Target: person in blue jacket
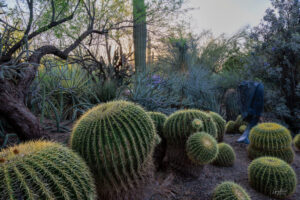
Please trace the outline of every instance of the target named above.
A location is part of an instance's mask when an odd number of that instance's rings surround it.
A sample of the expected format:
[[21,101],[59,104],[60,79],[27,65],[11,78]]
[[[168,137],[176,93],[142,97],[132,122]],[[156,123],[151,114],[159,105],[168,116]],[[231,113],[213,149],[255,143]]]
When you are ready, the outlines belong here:
[[259,121],[261,115],[263,111],[264,101],[264,87],[262,83],[255,82],[251,81],[244,81],[239,85],[238,90],[240,98],[240,106],[242,117],[244,121],[248,122],[248,125],[246,129],[242,135],[236,142],[249,144],[249,135],[250,131]]

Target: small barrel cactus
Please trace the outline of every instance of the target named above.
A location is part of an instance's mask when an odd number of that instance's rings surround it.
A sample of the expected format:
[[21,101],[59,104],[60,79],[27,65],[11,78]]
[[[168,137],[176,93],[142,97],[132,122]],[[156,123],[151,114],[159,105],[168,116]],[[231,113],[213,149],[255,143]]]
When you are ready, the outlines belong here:
[[192,127],[196,133],[197,132],[200,131],[203,127],[203,122],[199,119],[194,119],[192,122]]
[[239,128],[244,125],[247,126],[247,122],[243,121],[242,117],[240,114],[236,119],[235,121],[229,121],[226,125],[226,133],[238,133],[240,132]]
[[214,165],[222,166],[226,167],[231,166],[234,164],[236,156],[234,151],[232,147],[229,145],[225,143],[220,143],[219,142],[218,147],[219,152],[216,158],[213,162]]
[[73,130],[71,137],[71,148],[78,152],[87,162],[95,175],[99,199],[109,199],[113,196],[119,195],[132,197],[132,195],[143,195],[136,192],[136,188],[141,187],[152,179],[153,173],[153,165],[152,156],[155,145],[155,128],[150,116],[146,113],[144,109],[137,105],[126,101],[114,101],[101,104],[86,112],[77,122]]
[[250,184],[255,190],[271,197],[284,199],[294,193],[297,184],[297,180],[296,175],[293,169],[284,161],[280,159],[273,157],[261,157],[252,161],[248,168],[248,175]]
[[27,199],[31,200],[38,199],[67,199],[90,200],[96,199],[96,192],[94,182],[88,167],[85,163],[84,160],[71,150],[56,143],[45,141],[36,141],[19,144],[0,151],[0,199],[8,199],[12,200]]
[[227,181],[225,181],[217,186],[214,191],[212,200],[251,200],[251,199],[245,190],[239,185],[233,182]]
[[227,122],[225,128],[225,132],[228,133],[233,133],[235,128],[235,122],[231,120]]
[[242,133],[244,133],[247,127],[246,125],[241,125],[239,128],[239,132]]
[[160,136],[162,135],[163,127],[164,124],[167,118],[168,117],[164,114],[159,112],[148,112],[146,113],[150,116],[153,121],[156,128],[157,132]]
[[204,132],[197,132],[190,136],[187,141],[186,146],[186,151],[188,156],[193,163],[197,165],[202,165],[207,164],[213,161],[216,157],[218,153],[218,149],[216,140],[210,135]]
[[209,112],[209,113],[216,125],[217,131],[217,141],[219,142],[223,141],[223,139],[225,131],[226,121],[217,113],[213,112]]
[[295,146],[299,151],[300,149],[300,133],[296,135],[293,141]]
[[261,123],[252,128],[249,136],[250,144],[254,147],[265,150],[279,150],[285,148],[292,146],[291,145],[292,138],[290,133],[289,130],[282,126],[278,124],[274,123]]
[[167,140],[168,144],[171,143],[176,144],[185,143],[187,139],[190,135],[194,133],[194,130],[192,126],[192,123],[194,119],[198,119],[202,121],[204,127],[200,130],[206,132],[216,138],[217,137],[217,133],[216,126],[209,114],[205,112],[198,110],[192,109],[188,109],[190,110],[181,110],[174,113],[168,117],[164,125],[164,130],[163,132],[164,136]]

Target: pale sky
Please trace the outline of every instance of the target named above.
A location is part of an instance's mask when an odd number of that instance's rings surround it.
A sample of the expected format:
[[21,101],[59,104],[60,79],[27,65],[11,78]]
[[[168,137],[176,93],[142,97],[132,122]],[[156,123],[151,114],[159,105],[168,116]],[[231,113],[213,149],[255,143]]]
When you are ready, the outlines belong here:
[[210,30],[217,36],[223,33],[230,35],[235,33],[241,28],[249,24],[252,27],[258,25],[263,17],[267,8],[271,6],[270,0],[189,0],[188,7],[195,7],[200,9],[190,11],[191,19],[191,27],[194,32],[199,33],[204,29]]

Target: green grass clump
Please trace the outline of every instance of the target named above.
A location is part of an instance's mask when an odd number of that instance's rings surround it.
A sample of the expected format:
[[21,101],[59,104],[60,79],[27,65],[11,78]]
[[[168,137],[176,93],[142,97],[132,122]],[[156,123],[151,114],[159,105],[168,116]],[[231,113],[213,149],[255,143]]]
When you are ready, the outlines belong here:
[[213,162],[214,165],[222,166],[226,167],[231,166],[234,164],[236,157],[235,153],[232,147],[229,145],[225,143],[219,143],[218,146],[219,152],[216,158]]
[[186,141],[189,136],[195,132],[194,128],[192,127],[192,123],[194,119],[198,119],[202,121],[204,127],[200,130],[206,132],[215,138],[217,137],[217,133],[216,126],[211,117],[208,113],[198,110],[193,109],[189,109],[187,110],[181,110],[174,113],[168,117],[164,125],[164,129],[163,133],[168,143],[178,144],[185,144]]
[[161,136],[162,136],[163,126],[167,118],[168,117],[164,114],[159,112],[147,112],[147,113],[151,118],[152,119],[155,126],[158,134]]
[[216,140],[210,135],[204,132],[199,132],[192,135],[191,135],[187,141],[186,146],[186,151],[188,156],[193,163],[197,165],[202,165],[207,164],[213,161],[216,157],[218,153],[218,148]]
[[297,182],[296,174],[292,168],[284,161],[280,159],[273,157],[261,157],[252,161],[248,168],[248,176],[251,187],[260,192],[271,197],[277,198],[284,199],[293,194],[296,188]]
[[248,150],[249,157],[253,159],[262,156],[272,156],[277,157],[284,160],[289,163],[293,162],[294,154],[291,146],[292,140],[291,134],[290,134],[289,130],[282,126],[278,124],[274,123],[262,123],[257,125],[251,129],[249,137],[250,143]]
[[217,186],[214,191],[213,194],[213,200],[251,200],[251,199],[245,190],[239,185],[233,182],[227,181],[225,181]]
[[76,123],[71,136],[71,147],[81,155],[88,163],[95,175],[98,193],[99,196],[104,199],[116,195],[127,195],[138,187],[143,185],[143,183],[147,183],[153,172],[152,167],[153,163],[152,159],[152,155],[155,145],[155,127],[149,115],[139,106],[126,101],[113,101],[107,103],[101,104],[93,108],[84,114]]
[[96,199],[96,192],[94,182],[88,167],[85,163],[84,160],[71,150],[56,143],[45,141],[33,141],[14,146],[3,150],[0,153],[0,199],[8,199],[13,200],[26,199],[30,200],[39,199],[52,199],[63,200],[67,199],[90,200]]
[[295,146],[299,151],[300,149],[300,133],[296,135],[293,141]]
[[209,112],[209,113],[216,125],[217,131],[217,141],[219,142],[223,141],[223,139],[225,131],[226,121],[217,113],[213,112]]

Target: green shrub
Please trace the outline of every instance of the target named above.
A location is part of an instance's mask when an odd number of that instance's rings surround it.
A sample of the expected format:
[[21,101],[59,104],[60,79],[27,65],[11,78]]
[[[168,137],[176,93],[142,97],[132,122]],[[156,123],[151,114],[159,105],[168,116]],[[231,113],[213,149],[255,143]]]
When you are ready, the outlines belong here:
[[83,160],[83,159],[69,149],[59,144],[46,141],[36,141],[25,143],[5,149],[0,152],[0,199],[7,199],[16,200],[23,199],[27,199],[31,200],[36,199],[76,199],[81,200],[86,199],[96,199],[96,194],[94,182],[88,167]]
[[186,141],[189,136],[194,133],[194,129],[192,127],[192,123],[194,119],[200,119],[203,123],[203,128],[200,130],[206,132],[216,138],[217,136],[216,126],[213,121],[211,117],[206,113],[202,111],[193,109],[189,109],[187,110],[181,110],[174,113],[168,117],[164,125],[164,129],[163,133],[165,138],[166,138],[168,143],[172,143],[175,144],[181,143],[185,144]]
[[213,162],[214,165],[222,166],[226,167],[228,166],[232,166],[234,164],[236,156],[234,151],[232,147],[229,145],[225,143],[219,143],[218,146],[219,152],[216,158]]
[[209,112],[209,113],[216,125],[217,131],[217,141],[219,142],[223,141],[223,139],[225,131],[226,121],[217,113],[213,112]]
[[213,200],[251,200],[251,199],[245,190],[239,185],[233,182],[227,181],[225,181],[217,186],[214,191],[213,194]]
[[164,114],[159,112],[147,112],[147,113],[151,118],[153,121],[156,128],[157,132],[160,136],[162,136],[163,126],[167,118],[168,117]]
[[274,198],[280,198],[284,199],[294,193],[297,184],[297,180],[296,175],[293,169],[284,161],[280,159],[273,157],[262,157],[252,161],[248,168],[248,173],[250,185],[257,191]]
[[186,145],[186,151],[188,156],[193,163],[197,165],[202,165],[207,164],[213,161],[216,157],[218,153],[218,148],[216,140],[210,135],[204,132],[197,132],[199,133],[195,133],[188,138]]
[[293,141],[295,146],[299,151],[300,149],[300,133],[297,135],[296,135]]
[[105,199],[111,196],[122,194],[126,196],[139,195],[136,189],[146,184],[152,176],[152,155],[155,145],[155,127],[149,115],[139,106],[129,102],[123,101],[114,101],[98,105],[84,114],[77,122],[74,127],[71,137],[71,147],[81,155],[88,163],[95,175],[98,193],[99,197]]

